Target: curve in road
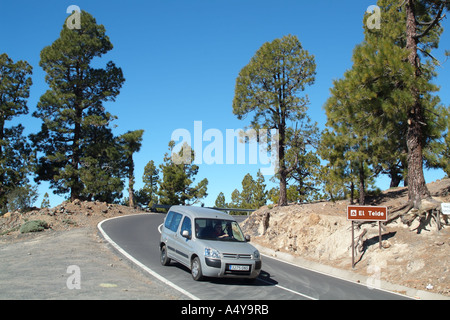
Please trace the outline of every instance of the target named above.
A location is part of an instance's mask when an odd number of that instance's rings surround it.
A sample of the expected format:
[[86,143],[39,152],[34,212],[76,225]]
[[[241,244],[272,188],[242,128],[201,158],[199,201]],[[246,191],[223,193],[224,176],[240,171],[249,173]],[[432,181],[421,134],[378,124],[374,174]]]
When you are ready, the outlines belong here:
[[188,269],[177,263],[173,263],[166,268],[161,265],[159,259],[159,243],[160,233],[158,228],[163,222],[165,215],[161,214],[141,214],[112,218],[98,223],[98,228],[105,239],[119,252],[138,266],[164,283],[174,288],[193,300],[204,299],[233,300],[284,300],[349,299],[353,300],[366,299],[407,299],[407,297],[386,291],[366,287],[362,285],[312,271],[275,259],[264,256],[263,261],[263,268],[260,276],[255,283],[249,284],[239,279],[210,279],[206,281],[197,282],[192,279]]

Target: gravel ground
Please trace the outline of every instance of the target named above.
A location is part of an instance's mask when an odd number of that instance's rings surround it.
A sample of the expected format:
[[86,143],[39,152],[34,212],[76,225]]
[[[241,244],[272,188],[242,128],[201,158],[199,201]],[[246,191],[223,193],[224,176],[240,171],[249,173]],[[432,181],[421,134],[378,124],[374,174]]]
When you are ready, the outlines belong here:
[[78,228],[67,231],[49,231],[33,234],[28,234],[21,238],[14,241],[0,242],[0,299],[37,299],[88,300],[99,299],[103,300],[116,299],[175,300],[186,299],[184,295],[135,269],[127,262],[118,257],[98,235],[96,229],[90,228]]

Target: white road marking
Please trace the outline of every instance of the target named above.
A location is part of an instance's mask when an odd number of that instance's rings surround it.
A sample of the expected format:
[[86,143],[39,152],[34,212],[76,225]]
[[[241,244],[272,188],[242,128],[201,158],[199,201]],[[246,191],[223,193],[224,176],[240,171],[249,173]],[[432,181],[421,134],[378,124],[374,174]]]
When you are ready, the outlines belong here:
[[[276,287],[298,295],[306,298],[312,300],[318,300],[318,299],[301,293],[297,291],[291,289],[278,285],[274,285]],[[260,280],[268,284],[272,285],[274,284],[272,283],[260,278],[257,279]]]

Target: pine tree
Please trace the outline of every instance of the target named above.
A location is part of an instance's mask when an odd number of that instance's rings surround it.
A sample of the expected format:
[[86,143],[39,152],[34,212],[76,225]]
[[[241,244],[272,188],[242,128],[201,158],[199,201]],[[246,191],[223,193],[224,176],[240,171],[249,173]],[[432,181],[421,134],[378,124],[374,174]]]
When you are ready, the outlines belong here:
[[237,188],[233,191],[231,196],[232,200],[230,204],[231,208],[254,209],[258,209],[266,204],[268,197],[268,192],[264,189],[266,189],[265,179],[260,170],[258,170],[257,175],[256,181],[249,172],[244,177],[241,183],[242,187],[240,192]]
[[[408,53],[408,62],[412,68],[410,88],[411,98],[407,105],[407,125],[408,171],[408,198],[411,206],[418,209],[422,199],[430,197],[430,193],[427,189],[423,173],[423,156],[424,142],[426,138],[428,105],[424,103],[422,98],[424,94],[430,91],[436,91],[436,87],[429,82],[433,71],[430,67],[430,63],[421,63],[421,60],[431,58],[435,60],[431,53],[432,49],[437,47],[439,42],[439,37],[442,32],[442,28],[440,22],[445,16],[445,11],[450,11],[450,2],[446,0],[404,0],[401,4],[404,9],[406,16],[406,49]],[[423,54],[422,58],[419,54],[419,50]]]
[[268,200],[272,202],[273,204],[278,203],[279,197],[280,191],[279,193],[279,188],[276,187],[272,187],[268,192]]
[[346,187],[350,189],[350,204],[353,204],[353,198],[355,185],[350,166],[344,155],[345,155],[347,146],[343,136],[335,132],[333,128],[329,128],[332,130],[325,129],[322,134],[318,151],[318,153],[322,159],[329,161],[325,166],[321,167],[319,178],[323,186],[323,192],[328,196],[330,200],[334,201],[341,198],[344,198],[347,193]]
[[[326,160],[329,160],[333,166],[336,166],[336,160],[342,163],[346,177],[345,180],[349,181],[353,189],[355,178],[359,187],[360,200],[359,201],[360,205],[365,205],[365,196],[367,175],[373,175],[374,156],[374,150],[377,145],[378,137],[369,131],[370,127],[366,127],[359,117],[363,113],[358,113],[361,109],[360,104],[355,97],[358,93],[353,86],[353,70],[346,72],[344,79],[334,81],[334,86],[331,90],[331,96],[328,100],[325,106],[327,114],[327,126],[332,129],[333,134],[328,134],[324,141],[328,144],[322,147],[322,154]],[[340,151],[340,153],[325,153],[323,149],[332,146]]]
[[[39,158],[37,169],[38,181],[48,181],[57,194],[70,193],[70,200],[79,199],[83,193],[87,195],[81,176],[80,168],[88,166],[95,167],[102,172],[85,172],[85,176],[91,176],[91,180],[100,179],[109,174],[101,170],[105,164],[95,162],[93,157],[87,156],[88,140],[95,140],[95,136],[100,133],[105,138],[104,131],[115,117],[105,111],[103,103],[107,101],[114,101],[124,81],[122,70],[109,61],[104,69],[97,69],[90,66],[92,60],[105,54],[113,48],[103,25],[98,25],[93,17],[89,13],[81,11],[81,29],[70,29],[64,24],[59,38],[41,51],[40,65],[47,74],[46,79],[50,89],[42,95],[38,104],[37,111],[32,115],[43,120],[41,131],[32,137],[33,145],[44,155]],[[113,145],[113,138],[107,145]],[[121,179],[115,178],[116,182]]]
[[247,173],[244,177],[241,184],[242,184],[242,190],[240,193],[240,197],[241,207],[239,208],[247,209],[251,209],[255,206],[254,205],[255,181],[254,180],[250,173]]
[[227,206],[223,192],[220,192],[215,201],[215,207],[218,208],[226,208]]
[[[414,103],[414,97],[411,93],[411,89],[420,87],[420,106],[428,111],[421,116],[420,149],[425,148],[434,140],[441,135],[440,115],[439,98],[432,95],[438,88],[430,82],[435,75],[433,62],[422,65],[421,81],[416,78],[414,69],[408,62],[409,51],[407,37],[405,33],[406,13],[390,1],[380,0],[378,4],[382,11],[381,30],[365,29],[365,41],[355,48],[353,55],[353,67],[345,73],[344,78],[334,82],[331,96],[326,105],[328,124],[336,133],[337,142],[343,145],[345,153],[344,160],[348,168],[348,172],[356,174],[359,178],[360,194],[360,202],[363,202],[365,179],[370,178],[380,173],[388,173],[392,179],[391,185],[397,185],[402,176],[408,172],[408,182],[419,179],[422,174],[415,169],[411,170],[410,148],[411,118],[410,105]],[[437,43],[436,33],[424,47],[430,48]]]
[[41,205],[41,208],[50,208],[50,205],[49,194],[46,192],[44,195]]
[[240,193],[238,189],[234,189],[231,195],[231,200],[230,207],[233,208],[242,208],[242,202]]
[[194,186],[195,176],[198,174],[199,166],[192,164],[194,159],[194,153],[190,146],[186,144],[183,145],[180,151],[176,152],[173,149],[175,145],[175,141],[169,141],[169,153],[166,153],[164,159],[164,163],[160,165],[160,169],[163,176],[160,185],[159,194],[161,204],[178,205],[194,204],[198,202],[202,199],[207,196],[207,189],[208,181],[206,178],[202,180]]
[[142,137],[145,130],[136,130],[134,131],[130,131],[122,135],[118,138],[123,154],[124,165],[124,169],[128,178],[129,184],[128,188],[129,198],[129,207],[135,207],[134,186],[135,181],[134,172],[134,166],[133,155],[140,150],[142,143]]
[[144,169],[144,174],[143,172],[142,180],[144,184],[143,188],[139,190],[136,194],[136,202],[141,205],[149,207],[152,207],[153,205],[158,203],[158,185],[160,181],[159,176],[159,171],[155,165],[153,160],[150,160],[147,164]]
[[27,101],[32,83],[31,77],[32,71],[32,67],[25,61],[19,61],[15,63],[6,53],[0,54],[0,210],[6,208],[7,204],[7,194],[16,188],[28,182],[27,175],[30,171],[31,155],[31,150],[26,140],[22,135],[24,128],[21,124],[9,127],[7,123],[20,116],[28,113]]
[[264,175],[262,174],[260,170],[258,170],[257,175],[257,176],[254,187],[254,193],[253,197],[254,201],[252,208],[254,209],[258,209],[267,204],[268,192],[266,191],[266,187]]
[[[301,98],[299,94],[304,91],[306,86],[315,83],[315,58],[304,49],[296,36],[289,35],[264,44],[251,60],[240,72],[236,81],[235,94],[233,102],[233,112],[240,120],[250,113],[254,113],[254,117],[251,123],[251,127],[256,130],[261,128],[268,129],[277,129],[279,135],[278,148],[279,166],[277,175],[280,181],[280,189],[279,206],[287,205],[287,182],[288,176],[297,165],[289,166],[286,160],[286,154],[290,147],[295,147],[292,143],[303,143],[307,141],[304,137],[294,138],[299,137],[300,133],[292,130],[294,123],[302,123],[310,121],[306,116],[306,110],[309,103],[307,96]],[[293,132],[289,134],[290,127]]]

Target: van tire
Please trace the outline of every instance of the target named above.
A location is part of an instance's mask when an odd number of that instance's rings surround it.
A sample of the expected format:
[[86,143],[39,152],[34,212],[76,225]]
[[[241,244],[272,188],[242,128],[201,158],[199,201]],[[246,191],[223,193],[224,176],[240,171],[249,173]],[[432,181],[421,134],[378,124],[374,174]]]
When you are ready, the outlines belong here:
[[164,244],[161,248],[160,253],[160,261],[163,266],[168,266],[170,264],[171,260],[168,256],[167,254],[167,250],[165,245]]
[[197,281],[201,281],[203,278],[203,276],[201,268],[201,262],[200,260],[197,256],[193,258],[191,262],[191,274],[194,280]]

